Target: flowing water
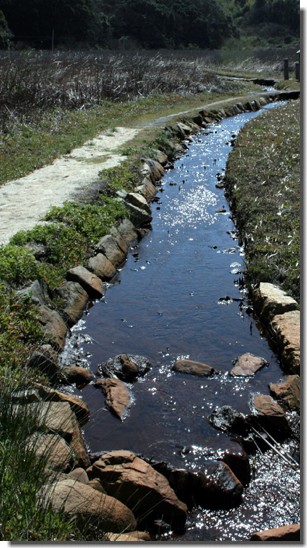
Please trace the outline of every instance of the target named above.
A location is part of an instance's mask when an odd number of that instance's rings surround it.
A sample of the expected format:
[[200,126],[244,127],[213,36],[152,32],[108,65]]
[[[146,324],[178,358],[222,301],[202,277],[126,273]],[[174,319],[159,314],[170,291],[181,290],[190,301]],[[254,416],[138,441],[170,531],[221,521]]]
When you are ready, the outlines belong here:
[[[208,416],[216,406],[230,405],[239,411],[248,412],[252,394],[269,392],[268,383],[281,381],[282,377],[279,361],[267,341],[258,329],[242,285],[245,255],[236,238],[236,232],[223,190],[216,188],[217,181],[225,174],[226,163],[234,138],[245,123],[259,115],[260,111],[227,118],[196,135],[187,151],[163,177],[161,188],[152,207],[153,216],[152,229],[131,252],[115,284],[108,286],[105,298],[95,304],[73,330],[64,355],[68,361],[89,365],[95,374],[99,364],[120,353],[144,355],[153,363],[151,371],[131,387],[133,402],[125,419],[121,422],[106,409],[102,392],[89,385],[80,394],[88,404],[92,415],[84,433],[91,452],[119,449],[128,449],[149,459],[169,462],[179,467],[190,466],[204,458],[212,458],[230,444],[228,435],[214,429],[208,422]],[[292,471],[278,460],[274,464],[274,474],[271,464],[276,457],[271,454],[269,462],[264,455],[258,457],[257,468],[262,471],[245,491],[243,502],[237,509],[218,511],[196,509],[190,514],[186,534],[175,540],[190,541],[239,541],[249,538],[251,531],[272,527],[298,521],[298,472]],[[253,377],[235,378],[228,375],[235,358],[247,352],[262,356],[269,364]],[[174,372],[171,368],[178,356],[212,365],[220,373],[208,379]],[[290,493],[282,479],[285,473],[290,486]]]

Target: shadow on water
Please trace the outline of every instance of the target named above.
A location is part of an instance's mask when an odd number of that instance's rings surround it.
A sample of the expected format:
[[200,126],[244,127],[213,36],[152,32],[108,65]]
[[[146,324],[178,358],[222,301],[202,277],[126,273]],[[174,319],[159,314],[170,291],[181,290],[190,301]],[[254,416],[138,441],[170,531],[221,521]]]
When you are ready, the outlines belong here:
[[[85,429],[85,438],[92,452],[120,449],[128,449],[149,459],[163,460],[181,467],[190,459],[199,459],[195,450],[187,458],[182,449],[191,446],[201,449],[201,456],[208,458],[229,445],[229,436],[214,429],[208,422],[208,416],[216,406],[229,405],[240,411],[248,412],[250,399],[255,392],[268,393],[268,382],[279,382],[282,376],[278,360],[267,341],[258,330],[241,283],[244,269],[244,252],[239,245],[223,189],[215,186],[223,179],[227,158],[236,135],[247,121],[259,115],[259,110],[226,119],[195,136],[187,151],[164,176],[158,197],[152,205],[153,218],[152,231],[131,251],[116,283],[108,288],[104,299],[96,303],[74,329],[65,354],[69,360],[88,364],[95,374],[100,363],[120,353],[139,354],[151,359],[152,369],[145,377],[132,386],[133,402],[123,423],[114,417],[105,407],[104,396],[91,385],[82,390],[82,396],[90,408],[92,417]],[[182,540],[241,540],[248,537],[251,523],[257,518],[260,529],[278,521],[268,518],[261,505],[256,503],[253,482],[246,492],[246,503],[239,509],[216,512],[205,510],[194,511],[190,517],[191,524]],[[229,375],[234,359],[246,351],[261,356],[269,363],[254,377],[234,378]],[[208,379],[173,372],[171,368],[178,356],[212,365],[220,373]],[[288,509],[293,515],[298,509],[288,501]]]

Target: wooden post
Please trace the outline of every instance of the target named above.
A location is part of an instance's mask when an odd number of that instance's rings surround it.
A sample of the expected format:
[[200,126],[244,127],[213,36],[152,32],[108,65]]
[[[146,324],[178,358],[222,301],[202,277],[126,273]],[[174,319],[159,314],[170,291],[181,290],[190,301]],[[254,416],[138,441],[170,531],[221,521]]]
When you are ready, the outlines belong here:
[[299,62],[295,62],[295,77],[297,81],[300,81],[300,64]]
[[288,58],[285,58],[284,61],[284,80],[289,80],[289,62]]

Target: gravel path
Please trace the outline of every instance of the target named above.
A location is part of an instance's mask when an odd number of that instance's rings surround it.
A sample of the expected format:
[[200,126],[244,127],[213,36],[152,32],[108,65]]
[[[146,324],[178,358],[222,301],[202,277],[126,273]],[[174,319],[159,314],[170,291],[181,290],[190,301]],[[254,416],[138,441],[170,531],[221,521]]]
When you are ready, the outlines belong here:
[[74,196],[78,191],[87,187],[98,179],[98,175],[101,170],[116,166],[127,157],[116,153],[119,147],[133,139],[140,129],[117,127],[115,131],[102,133],[95,138],[85,143],[82,147],[74,149],[71,153],[56,160],[51,164],[37,170],[26,176],[8,183],[0,188],[0,244],[7,244],[12,236],[19,231],[32,228],[42,220],[52,206],[59,206]]

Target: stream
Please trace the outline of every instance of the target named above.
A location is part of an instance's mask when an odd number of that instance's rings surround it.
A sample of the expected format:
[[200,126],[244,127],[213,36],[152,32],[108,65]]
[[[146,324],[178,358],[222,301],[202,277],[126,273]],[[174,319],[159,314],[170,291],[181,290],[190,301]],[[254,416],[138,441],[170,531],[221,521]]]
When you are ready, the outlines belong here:
[[[92,418],[84,428],[85,439],[91,453],[119,449],[128,449],[148,459],[167,462],[179,467],[198,465],[205,459],[213,458],[231,444],[229,437],[211,426],[207,418],[215,407],[229,405],[247,414],[251,397],[256,393],[269,394],[268,383],[281,381],[283,377],[278,360],[255,319],[242,282],[244,274],[244,253],[236,238],[236,231],[223,190],[215,186],[225,173],[227,158],[236,135],[246,122],[260,115],[266,109],[282,106],[281,102],[267,106],[260,111],[244,113],[211,125],[194,137],[185,154],[176,161],[173,168],[166,172],[156,198],[152,205],[152,230],[132,249],[115,283],[108,286],[104,299],[97,301],[73,329],[62,360],[79,365],[87,365],[95,374],[99,364],[120,353],[145,355],[152,364],[151,372],[131,386],[133,402],[123,422],[106,410],[103,393],[91,384],[78,393],[89,406]],[[170,532],[160,539],[182,542],[244,541],[253,532],[299,521],[299,472],[292,469],[273,452],[253,456],[256,474],[244,491],[243,502],[239,507],[226,510],[195,509],[189,513],[185,535],[173,537]],[[263,357],[269,363],[253,377],[233,377],[229,375],[234,359],[247,352]],[[177,358],[187,358],[213,366],[220,374],[205,378],[174,372],[171,368]]]

